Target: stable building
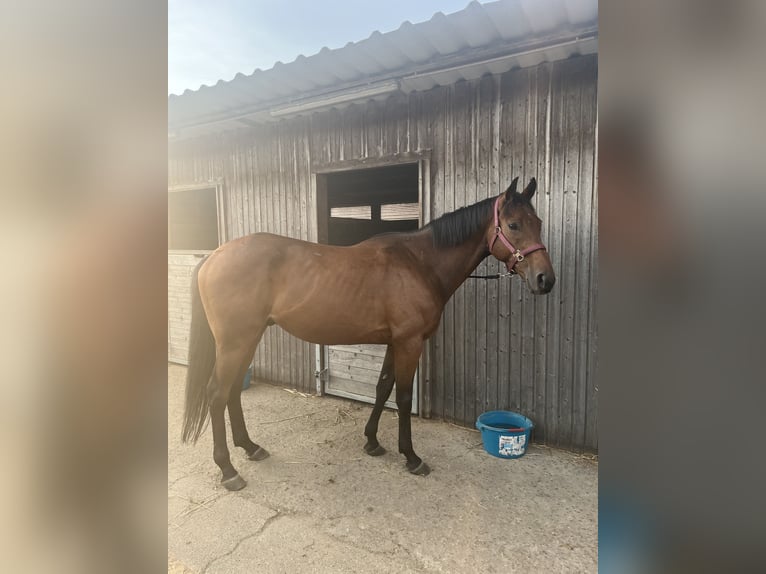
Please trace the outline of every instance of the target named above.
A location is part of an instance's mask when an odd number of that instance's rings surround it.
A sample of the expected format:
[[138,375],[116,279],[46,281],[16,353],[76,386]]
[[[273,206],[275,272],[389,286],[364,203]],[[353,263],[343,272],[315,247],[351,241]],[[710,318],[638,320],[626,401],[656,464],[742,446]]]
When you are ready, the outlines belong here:
[[[471,426],[482,411],[509,408],[534,420],[536,441],[578,450],[597,450],[597,164],[597,2],[593,0],[558,0],[547,2],[504,0],[485,4],[471,3],[465,10],[417,24],[403,23],[398,29],[307,57],[169,97],[168,360],[187,363],[191,272],[201,258],[225,241],[255,232],[269,232],[315,242],[349,245],[381,232],[413,230],[450,211],[502,192],[514,177],[538,179],[538,192],[533,202],[543,223],[543,238],[558,276],[552,293],[535,298],[518,278],[490,281],[468,280],[447,304],[438,332],[428,342],[416,376],[413,413]],[[327,394],[372,402],[385,346],[319,346],[300,341],[275,326],[268,329],[254,357],[255,377],[305,392]],[[476,270],[481,274],[495,274],[502,265],[490,256]]]

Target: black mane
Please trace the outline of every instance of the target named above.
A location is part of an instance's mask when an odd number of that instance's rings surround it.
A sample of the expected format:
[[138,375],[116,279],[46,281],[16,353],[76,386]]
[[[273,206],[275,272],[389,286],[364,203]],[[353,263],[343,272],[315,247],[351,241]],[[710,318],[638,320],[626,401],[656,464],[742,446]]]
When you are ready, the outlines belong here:
[[[432,230],[434,246],[438,248],[454,247],[463,243],[473,236],[476,232],[487,224],[488,218],[492,217],[492,211],[496,197],[491,197],[470,205],[466,206],[445,214],[429,223],[425,228]],[[526,206],[534,211],[530,201],[520,193],[512,193],[510,202],[506,202],[505,206]]]
[[488,218],[492,216],[492,210],[495,197],[491,197],[473,204],[445,214],[429,223],[426,227],[432,229],[434,246],[439,248],[458,246],[466,241],[487,224]]

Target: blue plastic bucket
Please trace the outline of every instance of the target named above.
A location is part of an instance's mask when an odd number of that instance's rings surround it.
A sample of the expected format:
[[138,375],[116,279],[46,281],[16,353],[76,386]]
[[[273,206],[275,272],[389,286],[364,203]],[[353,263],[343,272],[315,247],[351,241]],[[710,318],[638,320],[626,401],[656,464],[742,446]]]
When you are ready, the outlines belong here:
[[534,426],[531,420],[521,414],[509,411],[498,410],[485,412],[478,417],[475,427],[481,432],[484,449],[487,453],[500,458],[519,458],[525,454],[530,440],[530,433]]

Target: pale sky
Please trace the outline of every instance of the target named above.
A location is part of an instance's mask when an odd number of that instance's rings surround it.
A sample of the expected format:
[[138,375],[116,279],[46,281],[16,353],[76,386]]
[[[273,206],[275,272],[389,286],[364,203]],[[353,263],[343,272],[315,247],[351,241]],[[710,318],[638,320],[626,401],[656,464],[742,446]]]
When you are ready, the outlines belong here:
[[448,14],[464,9],[470,0],[174,0],[168,0],[168,93],[180,94],[186,89],[198,89],[202,84],[213,85],[220,79],[230,80],[239,72],[249,76],[256,68],[269,69],[278,61],[291,62],[300,54],[307,56],[317,53],[322,47],[337,48],[366,38],[375,30],[385,33],[397,29],[406,19],[415,24],[429,19],[438,11]]

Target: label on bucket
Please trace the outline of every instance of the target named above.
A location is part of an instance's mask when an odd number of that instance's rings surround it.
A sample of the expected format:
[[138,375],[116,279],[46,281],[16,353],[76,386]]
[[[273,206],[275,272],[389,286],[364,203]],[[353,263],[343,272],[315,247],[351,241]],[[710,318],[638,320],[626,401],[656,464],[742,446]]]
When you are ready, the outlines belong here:
[[524,454],[526,442],[526,436],[522,434],[517,436],[500,436],[499,441],[499,454],[506,456],[515,456]]

